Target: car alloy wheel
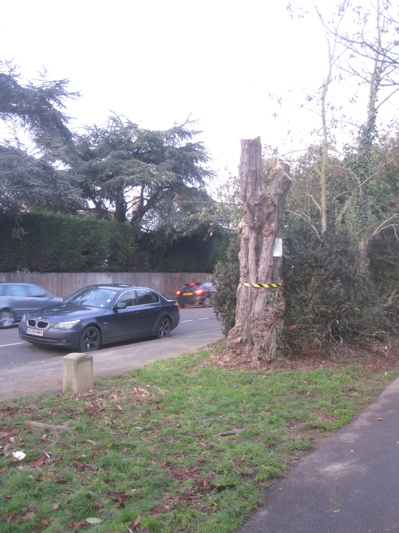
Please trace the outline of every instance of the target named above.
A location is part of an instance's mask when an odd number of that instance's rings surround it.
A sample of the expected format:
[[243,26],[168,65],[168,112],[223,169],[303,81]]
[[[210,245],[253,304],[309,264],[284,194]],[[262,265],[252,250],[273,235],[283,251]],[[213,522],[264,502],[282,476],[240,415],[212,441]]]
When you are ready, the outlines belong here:
[[211,302],[211,298],[210,300],[209,296],[207,296],[204,301],[204,306],[206,307],[210,307],[212,306]]
[[4,310],[0,311],[0,328],[6,328],[11,327],[14,323],[15,320],[14,315],[11,311],[7,310]]
[[97,350],[101,344],[101,334],[99,330],[94,326],[89,326],[83,331],[79,345],[80,351],[85,352]]
[[157,338],[160,338],[169,337],[171,332],[171,322],[168,317],[164,317],[160,322],[157,329]]

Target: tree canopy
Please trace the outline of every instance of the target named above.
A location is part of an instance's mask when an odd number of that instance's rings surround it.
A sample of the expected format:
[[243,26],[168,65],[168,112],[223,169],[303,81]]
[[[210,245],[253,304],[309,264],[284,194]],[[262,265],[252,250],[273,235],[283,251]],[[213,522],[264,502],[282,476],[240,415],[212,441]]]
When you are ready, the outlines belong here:
[[0,62],[0,118],[5,128],[4,140],[0,145],[0,211],[16,214],[22,209],[41,208],[74,212],[82,202],[79,192],[60,165],[74,158],[73,136],[67,125],[69,119],[65,112],[66,100],[78,96],[67,91],[68,80],[48,81],[44,75],[37,83],[29,82],[22,84],[19,73],[8,63]]
[[192,122],[174,126],[167,131],[152,131],[139,128],[137,124],[118,116],[112,116],[105,127],[94,126],[87,128],[86,134],[76,137],[76,148],[79,157],[71,167],[70,173],[80,180],[83,198],[94,207],[94,211],[99,218],[107,218],[113,209],[115,221],[124,222],[129,221],[137,227],[151,230],[172,226],[176,230],[182,230],[182,221],[186,213],[199,208],[203,201],[210,199],[203,189],[207,179],[212,177],[212,172],[204,166],[210,161],[204,145],[200,142],[194,142],[193,138],[198,134]]
[[20,75],[10,63],[0,61],[0,119],[9,124],[20,126],[31,135],[36,148],[47,155],[58,156],[61,160],[65,158],[67,150],[73,150],[72,133],[67,126],[69,119],[65,112],[67,100],[77,98],[79,93],[68,92],[67,88],[69,84],[69,80],[48,80],[45,74],[41,75],[39,80],[35,83],[29,81],[23,84]]
[[[47,209],[69,213],[82,209],[89,210],[98,218],[112,218],[120,222],[130,222],[137,229],[165,235],[184,231],[188,225],[186,219],[212,201],[203,186],[213,173],[207,168],[209,157],[203,143],[194,141],[198,133],[192,120],[165,131],[152,131],[143,129],[124,117],[113,115],[104,126],[88,126],[82,135],[74,134],[68,127],[69,116],[65,113],[67,100],[79,97],[77,93],[68,92],[68,80],[48,80],[44,74],[37,82],[22,82],[20,75],[10,63],[0,62],[0,119],[8,126],[9,138],[0,143],[0,210],[15,214],[24,209]],[[26,141],[21,141],[21,133]]]

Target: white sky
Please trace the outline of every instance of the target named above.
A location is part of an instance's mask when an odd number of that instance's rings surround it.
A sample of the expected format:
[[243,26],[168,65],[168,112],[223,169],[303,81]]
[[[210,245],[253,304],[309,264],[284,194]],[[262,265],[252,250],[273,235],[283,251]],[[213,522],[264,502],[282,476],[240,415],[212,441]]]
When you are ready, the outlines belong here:
[[327,54],[324,37],[319,23],[315,18],[291,21],[283,0],[79,0],[5,0],[0,11],[0,39],[1,59],[14,60],[24,77],[32,79],[46,67],[50,79],[70,78],[70,90],[81,92],[81,98],[75,103],[68,104],[68,113],[76,119],[73,127],[104,123],[111,112],[123,115],[145,129],[166,129],[191,117],[203,132],[201,138],[214,159],[212,166],[216,170],[228,167],[236,173],[240,155],[240,139],[261,136],[262,143],[277,146],[283,151],[285,132],[290,129],[295,141],[304,140],[314,118],[308,111],[292,124],[287,114],[274,121],[270,114],[281,111],[267,97],[268,92],[280,94],[289,90],[298,91],[303,87],[319,88],[322,84],[327,66]]

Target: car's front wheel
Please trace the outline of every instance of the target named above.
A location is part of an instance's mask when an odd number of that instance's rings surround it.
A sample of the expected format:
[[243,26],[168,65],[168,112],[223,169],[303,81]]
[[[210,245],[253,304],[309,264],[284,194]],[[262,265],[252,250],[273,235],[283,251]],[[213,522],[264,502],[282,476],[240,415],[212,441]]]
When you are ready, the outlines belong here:
[[6,328],[10,327],[14,324],[15,318],[13,313],[9,310],[1,310],[0,313],[0,328]]
[[161,338],[168,337],[170,336],[171,330],[172,328],[170,319],[166,317],[162,318],[158,325],[156,335],[157,338]]
[[84,352],[93,351],[99,349],[101,345],[101,334],[99,330],[94,326],[88,326],[83,332],[79,343],[79,347],[80,351]]

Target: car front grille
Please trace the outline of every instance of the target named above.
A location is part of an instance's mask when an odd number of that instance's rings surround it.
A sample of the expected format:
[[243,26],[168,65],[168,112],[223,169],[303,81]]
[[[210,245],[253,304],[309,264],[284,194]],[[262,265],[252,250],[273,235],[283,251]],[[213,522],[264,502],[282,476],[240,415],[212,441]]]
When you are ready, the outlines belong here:
[[39,320],[37,321],[33,319],[28,319],[27,322],[28,326],[31,327],[42,329],[45,329],[48,325],[49,323],[46,321]]

